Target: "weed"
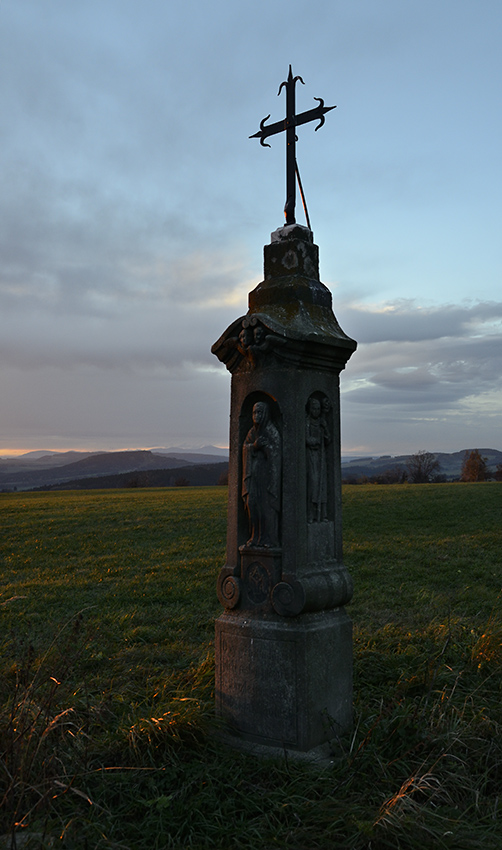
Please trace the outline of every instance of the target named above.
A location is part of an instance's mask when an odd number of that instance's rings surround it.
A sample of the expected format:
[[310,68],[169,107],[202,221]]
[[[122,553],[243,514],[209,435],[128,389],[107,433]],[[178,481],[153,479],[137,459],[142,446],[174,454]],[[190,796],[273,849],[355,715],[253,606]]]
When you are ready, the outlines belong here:
[[80,633],[83,619],[81,613],[59,632],[48,648],[39,654],[31,642],[19,640],[13,635],[4,643],[3,650],[10,666],[4,679],[1,693],[3,709],[0,728],[1,778],[0,792],[1,804],[1,831],[10,836],[10,846],[14,848],[18,844],[26,845],[26,836],[20,837],[25,830],[33,843],[33,834],[27,830],[33,822],[43,826],[42,832],[36,832],[37,841],[42,841],[47,823],[57,808],[56,800],[69,792],[91,802],[85,794],[74,787],[74,771],[82,766],[75,766],[75,743],[85,735],[81,720],[72,704],[73,693],[70,681],[81,650]]

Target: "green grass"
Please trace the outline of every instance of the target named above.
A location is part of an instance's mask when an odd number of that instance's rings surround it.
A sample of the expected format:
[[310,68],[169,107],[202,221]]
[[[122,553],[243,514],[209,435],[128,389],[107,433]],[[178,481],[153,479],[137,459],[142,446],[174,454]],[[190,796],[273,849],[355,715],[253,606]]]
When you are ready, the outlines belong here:
[[283,760],[262,762],[221,746],[213,733],[214,621],[220,611],[214,584],[224,560],[226,488],[1,494],[0,587],[0,746],[3,753],[0,778],[0,835],[9,833],[25,847],[106,848],[228,848],[374,850],[437,848],[496,850],[502,846],[502,618],[499,613],[502,578],[502,486],[487,484],[346,487],[344,491],[345,560],[354,578],[355,596],[349,610],[354,622],[355,732],[344,742],[333,741],[335,760],[323,769]]

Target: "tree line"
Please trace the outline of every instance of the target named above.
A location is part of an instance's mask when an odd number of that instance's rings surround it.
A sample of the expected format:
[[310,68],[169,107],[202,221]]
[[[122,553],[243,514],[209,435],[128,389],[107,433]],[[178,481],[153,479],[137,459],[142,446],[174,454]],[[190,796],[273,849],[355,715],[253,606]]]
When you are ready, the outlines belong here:
[[[440,464],[436,457],[433,453],[422,450],[410,456],[405,466],[396,466],[372,476],[361,476],[356,479],[352,477],[344,478],[343,483],[359,484],[370,483],[380,484],[427,483],[442,483],[447,481],[446,475],[442,474]],[[490,480],[502,481],[502,463],[497,464],[496,470],[489,470],[487,463],[487,458],[482,456],[479,450],[475,449],[465,453],[460,476],[458,480],[464,482],[476,482]]]

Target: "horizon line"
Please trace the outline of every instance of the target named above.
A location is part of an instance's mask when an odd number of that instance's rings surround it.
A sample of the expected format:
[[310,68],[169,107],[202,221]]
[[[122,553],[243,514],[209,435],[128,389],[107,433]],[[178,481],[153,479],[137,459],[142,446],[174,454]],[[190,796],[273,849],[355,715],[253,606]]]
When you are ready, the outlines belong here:
[[[105,453],[145,451],[181,452],[195,454],[209,453],[203,449],[215,449],[219,451],[229,453],[229,446],[207,444],[203,446],[190,447],[176,446],[158,446],[115,448],[111,449],[95,448],[26,449],[0,449],[0,459],[10,459],[40,452],[47,455],[58,454],[65,454],[70,452],[91,454],[98,453]],[[375,459],[388,457],[393,458],[416,454],[424,449],[416,449],[412,451],[400,451],[394,454],[389,451],[376,451],[364,447],[356,449],[341,450],[341,456],[359,458],[371,457]],[[452,454],[474,450],[471,448],[464,448],[447,451],[429,450],[434,454]],[[502,449],[495,449],[491,447],[475,447],[480,451],[502,451]]]

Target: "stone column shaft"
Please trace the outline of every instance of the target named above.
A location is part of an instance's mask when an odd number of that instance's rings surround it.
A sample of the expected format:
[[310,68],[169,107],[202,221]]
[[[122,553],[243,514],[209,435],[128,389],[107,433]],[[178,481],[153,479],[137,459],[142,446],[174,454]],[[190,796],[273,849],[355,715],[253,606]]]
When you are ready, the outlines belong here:
[[[342,560],[339,375],[357,344],[343,333],[332,311],[330,291],[319,281],[317,247],[308,228],[293,225],[278,229],[265,249],[265,280],[250,293],[248,313],[234,322],[211,349],[232,373],[227,559],[218,581],[218,595],[227,612],[217,621],[217,711],[227,719],[241,739],[308,750],[323,742],[329,734],[321,719],[324,711],[341,731],[350,725],[352,670],[351,625],[343,607],[352,597],[352,582]],[[268,730],[266,718],[274,714],[276,720]]]

